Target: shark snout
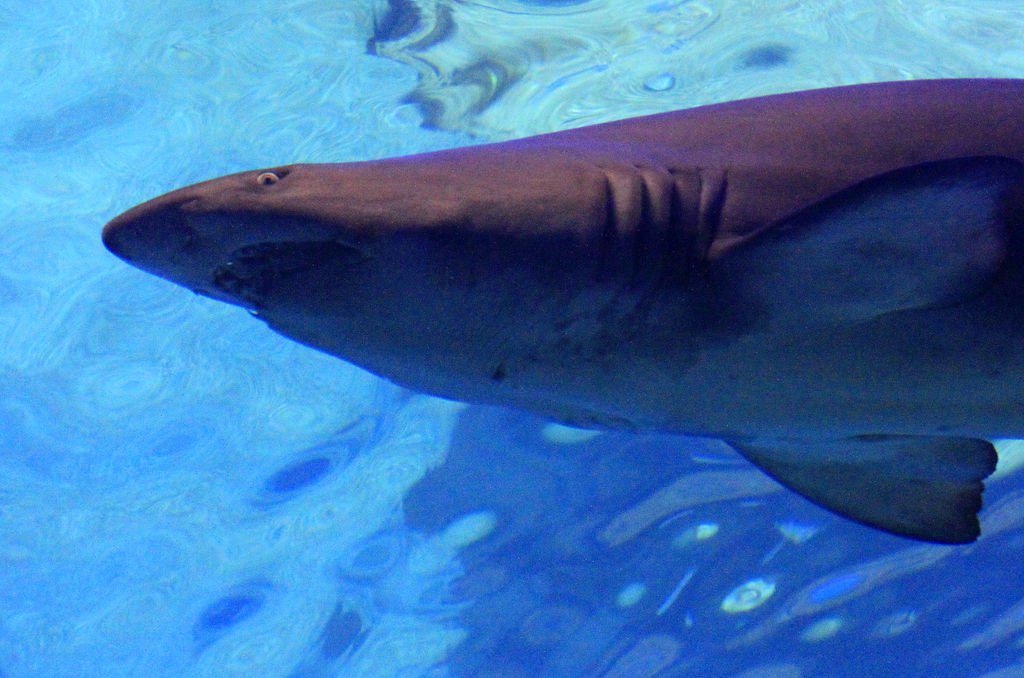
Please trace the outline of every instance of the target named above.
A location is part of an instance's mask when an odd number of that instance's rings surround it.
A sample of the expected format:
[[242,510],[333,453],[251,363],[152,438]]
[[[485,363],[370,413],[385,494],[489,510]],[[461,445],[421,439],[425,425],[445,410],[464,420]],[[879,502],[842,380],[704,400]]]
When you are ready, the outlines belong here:
[[286,277],[311,268],[324,268],[330,259],[348,264],[366,259],[359,245],[346,241],[342,227],[325,221],[321,216],[305,214],[283,195],[275,201],[255,195],[238,177],[228,177],[183,188],[139,205],[112,219],[102,230],[102,241],[112,253],[136,267],[186,287],[199,294],[255,310],[274,286]]
[[102,240],[107,249],[125,261],[145,268],[147,263],[156,264],[155,253],[184,248],[194,236],[182,210],[180,202],[152,201],[135,207],[116,217],[106,224],[102,232]]
[[179,191],[139,205],[114,218],[103,228],[102,239],[105,246],[115,255],[136,267],[184,286],[198,293],[231,303],[239,304],[239,300],[213,285],[214,271],[231,257],[232,247],[217,237],[211,237],[210,223],[217,217],[196,207],[203,202],[199,197]]

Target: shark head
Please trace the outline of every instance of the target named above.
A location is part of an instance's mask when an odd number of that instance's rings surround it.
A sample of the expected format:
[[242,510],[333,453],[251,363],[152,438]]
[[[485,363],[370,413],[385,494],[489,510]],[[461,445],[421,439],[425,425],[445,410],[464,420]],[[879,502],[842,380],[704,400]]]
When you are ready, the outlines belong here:
[[109,250],[132,265],[210,297],[260,312],[273,296],[276,288],[325,264],[324,258],[335,255],[349,263],[368,260],[372,247],[386,241],[386,229],[396,232],[414,225],[375,218],[384,213],[384,205],[394,198],[369,185],[373,178],[334,166],[311,166],[295,165],[238,173],[178,189],[130,209],[109,222],[103,230],[103,241]]
[[543,162],[534,173],[493,163],[474,171],[453,173],[443,152],[413,162],[409,158],[359,163],[285,166],[235,174],[179,189],[130,209],[105,225],[102,238],[108,249],[132,265],[215,299],[244,307],[281,333],[419,390],[464,398],[469,384],[502,379],[508,360],[526,345],[544,341],[545,329],[531,324],[522,310],[550,309],[549,318],[564,313],[580,294],[593,295],[592,279],[602,258],[594,253],[605,247],[606,189],[602,173],[589,167]]

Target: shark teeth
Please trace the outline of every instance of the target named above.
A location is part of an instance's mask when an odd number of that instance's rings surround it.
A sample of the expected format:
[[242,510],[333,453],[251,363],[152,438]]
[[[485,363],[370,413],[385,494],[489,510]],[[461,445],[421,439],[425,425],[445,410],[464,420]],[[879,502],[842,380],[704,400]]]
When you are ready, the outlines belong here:
[[239,304],[257,314],[274,285],[294,274],[344,261],[354,262],[366,258],[359,250],[336,241],[303,241],[299,242],[265,242],[245,246],[233,251],[227,260],[215,267],[212,273],[212,282],[217,289],[237,300]]

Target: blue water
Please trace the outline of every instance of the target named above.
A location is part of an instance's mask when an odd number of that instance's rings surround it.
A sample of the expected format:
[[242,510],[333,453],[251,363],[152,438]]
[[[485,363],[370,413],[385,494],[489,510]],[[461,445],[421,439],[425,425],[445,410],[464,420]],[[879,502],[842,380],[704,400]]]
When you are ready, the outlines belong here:
[[[894,78],[1024,75],[1024,9],[1007,0],[892,2],[517,0],[313,1],[0,2],[0,224],[0,675],[5,678],[426,676],[795,678],[817,676],[1024,677],[1024,477],[1008,470],[986,490],[982,540],[964,548],[915,544],[842,521],[781,489],[716,442],[653,436],[573,434],[521,413],[460,405],[415,395],[275,335],[240,309],[220,305],[130,268],[103,250],[98,231],[109,218],[140,201],[197,180],[261,166],[375,158],[500,139],[757,94]],[[665,501],[663,489],[676,483],[688,501]]]

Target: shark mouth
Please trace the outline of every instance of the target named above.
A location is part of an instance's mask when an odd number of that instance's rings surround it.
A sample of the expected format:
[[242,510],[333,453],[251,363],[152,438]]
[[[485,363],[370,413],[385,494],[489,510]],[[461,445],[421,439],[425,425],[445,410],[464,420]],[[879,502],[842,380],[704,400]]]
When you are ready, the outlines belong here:
[[358,249],[333,241],[300,241],[296,242],[265,242],[245,246],[233,251],[225,262],[217,266],[212,273],[212,281],[215,288],[227,295],[254,314],[259,314],[267,297],[275,287],[296,275],[316,270],[325,272],[343,265],[353,264],[366,258]]

